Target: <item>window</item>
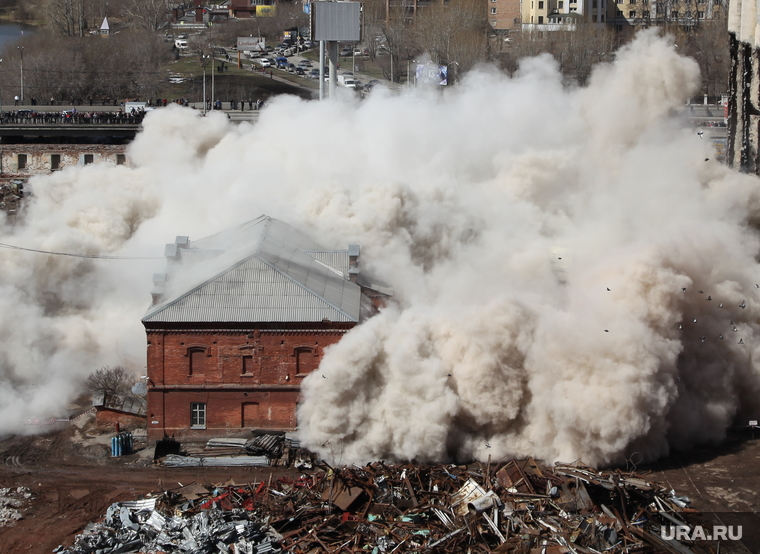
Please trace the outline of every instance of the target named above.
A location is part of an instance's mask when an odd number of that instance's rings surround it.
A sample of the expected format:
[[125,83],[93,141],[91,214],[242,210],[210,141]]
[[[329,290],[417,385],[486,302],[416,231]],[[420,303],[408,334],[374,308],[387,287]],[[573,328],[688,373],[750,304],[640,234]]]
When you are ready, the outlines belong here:
[[254,361],[253,356],[249,355],[242,356],[242,374],[249,375],[254,374]]
[[545,1],[541,0],[538,3],[538,8],[539,10],[543,10],[544,8],[544,2]]
[[603,13],[601,16],[601,22],[605,22],[605,16]]
[[597,22],[597,15],[592,15],[592,22],[595,23]]
[[676,10],[672,10],[671,13],[671,17],[674,19],[678,19],[678,11]]
[[568,9],[570,10],[568,11],[572,13],[577,11],[577,8],[570,7],[572,8]]
[[592,3],[592,8],[597,8],[597,0],[593,0]]
[[558,3],[558,9],[562,10],[564,7],[564,2],[561,0]]
[[296,358],[297,375],[305,375],[317,369],[318,365],[318,359],[313,348],[308,347],[300,347],[295,349],[294,354]]
[[629,12],[629,18],[635,18],[636,16],[636,11],[634,10]]
[[126,161],[126,159],[125,154],[117,154],[116,157],[116,164],[119,165],[124,165]]
[[191,429],[206,429],[206,403],[191,403],[191,421],[190,425]]
[[645,18],[649,18],[650,16],[650,11],[643,11],[643,17]]
[[691,11],[689,10],[688,9],[685,13],[685,18],[689,19],[690,17],[691,19]]
[[698,18],[700,19],[704,19],[705,16],[705,12],[703,11],[698,11]]
[[85,165],[90,164],[92,164],[94,160],[94,155],[92,154],[85,154],[83,158],[83,162]]
[[51,170],[55,170],[60,169],[61,158],[61,154],[51,154]]
[[491,7],[490,13],[493,15],[497,14],[497,8],[493,7],[492,9]]
[[623,16],[623,12],[620,10],[616,10],[616,16],[621,17]]
[[544,17],[542,16],[538,16],[538,24],[543,24]]
[[206,349],[203,347],[193,347],[188,350],[189,364],[189,375],[202,375],[205,373],[206,357]]
[[17,168],[20,170],[25,169],[27,166],[27,155],[25,154],[18,154],[17,157]]

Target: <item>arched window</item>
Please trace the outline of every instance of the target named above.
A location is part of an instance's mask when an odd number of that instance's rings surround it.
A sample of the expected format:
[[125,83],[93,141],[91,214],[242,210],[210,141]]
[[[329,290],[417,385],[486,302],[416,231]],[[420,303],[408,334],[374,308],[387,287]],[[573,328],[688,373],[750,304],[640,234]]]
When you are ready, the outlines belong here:
[[294,355],[296,358],[296,371],[297,375],[305,375],[315,370],[318,366],[318,357],[313,347],[298,347],[294,349]]
[[189,361],[189,375],[201,375],[205,374],[207,353],[207,347],[190,347],[187,354]]

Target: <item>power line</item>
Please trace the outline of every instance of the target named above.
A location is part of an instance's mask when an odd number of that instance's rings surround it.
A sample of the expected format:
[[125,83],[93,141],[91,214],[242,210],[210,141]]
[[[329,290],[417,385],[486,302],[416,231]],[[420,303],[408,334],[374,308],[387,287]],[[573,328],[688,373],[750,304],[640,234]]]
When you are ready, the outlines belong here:
[[142,260],[163,259],[163,257],[136,257],[118,256],[94,255],[70,253],[49,251],[27,248],[1,243],[0,242],[0,247],[5,248],[30,252],[53,255],[74,257],[81,258],[100,259],[123,260]]

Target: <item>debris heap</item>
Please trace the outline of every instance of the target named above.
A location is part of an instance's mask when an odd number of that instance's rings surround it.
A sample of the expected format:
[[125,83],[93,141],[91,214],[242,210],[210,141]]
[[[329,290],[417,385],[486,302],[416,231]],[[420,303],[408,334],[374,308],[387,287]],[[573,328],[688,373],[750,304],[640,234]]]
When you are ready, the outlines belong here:
[[0,527],[23,518],[20,510],[24,508],[32,498],[32,494],[30,490],[24,487],[19,487],[15,488],[0,488]]
[[102,523],[89,525],[70,548],[58,547],[59,554],[111,553],[122,552],[262,553],[266,552],[315,553],[479,552],[565,554],[674,552],[698,552],[660,532],[661,527],[688,525],[685,519],[696,511],[688,509],[689,500],[650,481],[645,475],[616,470],[603,472],[577,463],[544,467],[530,459],[490,465],[392,465],[381,463],[335,469],[323,464],[310,474],[243,485],[231,483],[209,487],[193,484],[134,502],[112,504]]

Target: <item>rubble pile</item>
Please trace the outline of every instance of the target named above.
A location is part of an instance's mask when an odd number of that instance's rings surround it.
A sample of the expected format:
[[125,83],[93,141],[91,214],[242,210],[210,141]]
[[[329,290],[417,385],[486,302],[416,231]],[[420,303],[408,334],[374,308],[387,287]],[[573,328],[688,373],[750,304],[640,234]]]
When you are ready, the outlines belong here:
[[323,465],[310,474],[291,478],[284,477],[242,486],[231,483],[209,487],[193,484],[136,502],[112,504],[102,524],[90,524],[70,548],[58,548],[60,554],[131,552],[172,552],[256,554],[267,552],[311,553],[358,553],[387,554],[408,552],[586,554],[599,553],[698,552],[660,532],[660,526],[687,526],[689,499],[680,498],[641,475],[618,470],[601,472],[578,463],[544,467],[530,459],[490,465],[392,465],[381,463],[336,469]]
[[28,501],[32,499],[32,494],[30,490],[24,487],[19,487],[15,488],[0,488],[0,527],[7,525],[22,518],[23,517],[20,511]]

